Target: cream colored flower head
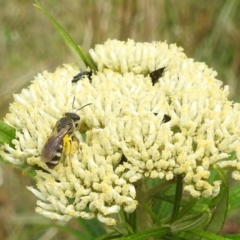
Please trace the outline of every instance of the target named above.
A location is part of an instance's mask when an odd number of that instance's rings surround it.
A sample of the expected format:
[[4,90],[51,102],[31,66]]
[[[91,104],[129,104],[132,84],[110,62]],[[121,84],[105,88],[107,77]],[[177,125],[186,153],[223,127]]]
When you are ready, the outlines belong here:
[[[182,175],[185,190],[195,197],[212,197],[217,195],[220,189],[221,181],[209,182],[211,170],[216,163],[221,167],[233,167],[233,178],[240,180],[240,123],[239,104],[227,100],[228,88],[215,78],[217,74],[204,64],[196,62],[186,57],[181,48],[161,42],[145,43],[135,43],[132,39],[125,42],[114,40],[109,41],[90,50],[90,54],[98,69],[90,79],[86,76],[76,82],[70,81],[79,72],[68,64],[52,73],[44,72],[38,75],[27,89],[23,89],[21,93],[14,96],[15,101],[10,108],[10,112],[4,120],[17,129],[17,137],[13,142],[14,148],[6,144],[1,154],[4,159],[16,165],[30,165],[38,167],[36,177],[37,183],[36,188],[28,187],[39,199],[36,211],[48,217],[67,221],[73,217],[91,218],[96,217],[101,221],[109,225],[116,224],[115,216],[121,209],[129,214],[137,208],[135,183],[144,178],[172,180],[176,175]],[[66,151],[64,144],[60,163],[51,170],[41,159],[41,153],[44,145],[53,132],[57,121],[63,117],[65,113],[73,111],[81,117],[78,125],[70,139],[71,150]],[[236,160],[227,160],[231,152],[236,152]],[[78,108],[91,102],[91,104],[76,112]]]

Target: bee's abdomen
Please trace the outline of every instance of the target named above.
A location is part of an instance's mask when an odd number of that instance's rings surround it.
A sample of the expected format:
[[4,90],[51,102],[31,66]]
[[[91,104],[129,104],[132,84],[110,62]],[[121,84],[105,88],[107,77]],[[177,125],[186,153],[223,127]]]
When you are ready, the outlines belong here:
[[52,169],[53,168],[58,164],[62,156],[63,148],[63,144],[61,143],[57,149],[55,155],[50,161],[46,162],[46,165],[50,168]]

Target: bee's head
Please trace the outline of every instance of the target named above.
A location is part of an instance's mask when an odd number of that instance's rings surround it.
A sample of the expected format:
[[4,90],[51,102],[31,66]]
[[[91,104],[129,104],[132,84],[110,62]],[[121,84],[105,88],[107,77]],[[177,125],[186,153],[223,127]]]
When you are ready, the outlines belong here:
[[75,113],[67,112],[66,114],[65,112],[65,117],[69,118],[73,120],[75,122],[80,120],[80,117]]
[[[79,115],[76,114],[76,112],[87,106],[92,104],[93,103],[89,103],[85,105],[78,109],[74,112],[67,112],[65,113],[65,117],[61,119],[68,118],[70,119],[68,120],[71,120],[75,122],[79,121],[80,119]],[[73,107],[75,99],[75,98],[74,96],[72,107]]]
[[64,118],[63,116],[57,123],[56,128],[57,126],[57,131],[59,131],[63,129],[66,129],[68,131],[75,126],[74,122],[79,120],[80,118],[79,116],[75,114],[78,118],[79,119],[75,120],[66,114],[74,114],[72,113],[66,113]]

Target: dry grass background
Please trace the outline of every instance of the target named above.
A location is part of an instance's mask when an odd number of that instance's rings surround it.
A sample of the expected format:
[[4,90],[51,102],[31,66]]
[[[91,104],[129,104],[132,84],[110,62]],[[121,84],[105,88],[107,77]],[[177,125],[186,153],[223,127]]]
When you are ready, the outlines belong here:
[[[183,47],[187,55],[197,61],[203,61],[218,72],[218,77],[231,87],[231,99],[240,100],[240,32],[239,28],[240,16],[240,0],[209,0],[195,1],[187,0],[183,1],[175,0],[62,0],[39,0],[66,30],[74,40],[86,50],[98,43],[102,43],[109,38],[114,38],[124,40],[131,38],[137,41],[166,41]],[[46,69],[52,72],[58,66],[64,63],[77,63],[61,37],[46,17],[33,6],[34,1],[26,0],[10,1],[0,0],[0,68],[1,72],[0,83],[0,119],[2,119],[7,111],[9,102],[13,99],[12,94],[20,91],[22,87],[27,86],[36,74]],[[54,239],[77,239],[67,234],[51,229],[40,231],[37,223],[49,223],[48,219],[42,218],[34,213],[36,199],[26,190],[25,185],[31,185],[32,181],[17,170],[1,164],[0,169],[0,239],[15,240],[39,239],[43,240]],[[75,222],[71,220],[70,225],[75,226]]]

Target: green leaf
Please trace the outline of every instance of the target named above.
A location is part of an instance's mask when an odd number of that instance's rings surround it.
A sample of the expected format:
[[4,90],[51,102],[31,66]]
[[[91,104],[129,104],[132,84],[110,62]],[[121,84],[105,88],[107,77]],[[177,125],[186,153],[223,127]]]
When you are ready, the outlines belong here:
[[56,28],[63,37],[66,42],[70,47],[72,49],[78,54],[84,63],[86,67],[90,67],[92,69],[90,70],[96,71],[97,69],[96,65],[95,64],[89,54],[85,53],[81,47],[76,44],[73,40],[63,28],[48,12],[39,2],[40,1],[36,0],[34,1],[38,4],[34,4],[35,8],[36,7],[46,15]]
[[106,232],[104,228],[102,226],[100,222],[96,219],[91,219],[85,220],[87,219],[78,218],[77,221],[80,226],[81,229],[84,229],[84,232],[90,234],[88,235],[92,238],[90,239],[96,238],[105,234],[106,234]]
[[173,184],[169,186],[160,193],[157,195],[153,196],[154,205],[153,210],[155,212],[159,219],[165,219],[169,217],[169,216],[172,212],[174,201],[175,186]]
[[37,173],[36,174],[36,170],[38,170],[38,168],[36,167],[31,166],[27,165],[23,166],[21,166],[20,170],[21,170],[23,175],[27,176],[33,179],[35,178]]
[[[194,206],[198,203],[199,199],[193,198],[191,198],[187,201],[183,201],[182,208],[178,215],[179,219],[180,218],[187,215],[187,214],[193,210]],[[202,208],[201,209],[202,211]]]
[[214,233],[219,233],[221,230],[225,221],[227,213],[228,207],[228,196],[229,194],[228,187],[226,179],[225,174],[218,166],[214,166],[217,170],[222,181],[221,188],[219,193],[212,201],[211,206],[210,204],[210,209],[212,209],[212,216],[210,221],[205,229],[206,231]]
[[118,235],[129,235],[134,233],[134,232],[131,226],[126,222],[121,221],[120,223],[115,226],[112,227],[116,230],[114,231],[120,234]]
[[160,224],[161,222],[157,215],[152,209],[149,205],[150,204],[148,204],[143,201],[139,201],[139,202],[142,206],[147,213],[148,211],[148,213],[151,217],[155,223]]
[[229,190],[229,208],[228,210],[229,212],[239,207],[240,207],[240,200],[239,202],[240,196],[240,185],[237,185],[233,187]]
[[16,132],[15,128],[14,128],[2,121],[0,121],[0,144],[2,144],[6,143],[11,145],[11,141],[15,138],[16,134]]
[[191,229],[195,229],[205,224],[209,221],[210,215],[210,213],[208,212],[204,212],[202,213],[194,214],[185,216],[179,219],[173,223],[171,225],[171,230],[172,232],[176,232],[185,231]]
[[[155,228],[144,232],[138,233],[125,237],[115,238],[115,240],[145,240],[155,236],[161,237],[162,236],[165,234],[169,233],[170,229],[167,227],[162,227],[160,228]],[[161,239],[160,237],[159,239]]]
[[225,239],[238,240],[240,239],[240,234],[227,234],[222,237],[225,237]]
[[100,237],[93,239],[96,240],[108,240],[115,239],[119,237],[120,237],[120,235],[116,235],[116,234],[115,230],[114,232],[112,232],[105,234]]
[[198,230],[192,230],[187,232],[190,233],[196,236],[203,237],[201,238],[212,240],[227,240],[230,238],[226,238],[215,234],[210,232]]
[[136,224],[137,226],[136,215],[136,211],[132,212],[134,213],[127,214],[127,213],[123,211],[124,214],[128,216],[125,216],[126,222],[131,226],[131,230],[134,232],[135,232],[137,227]]

